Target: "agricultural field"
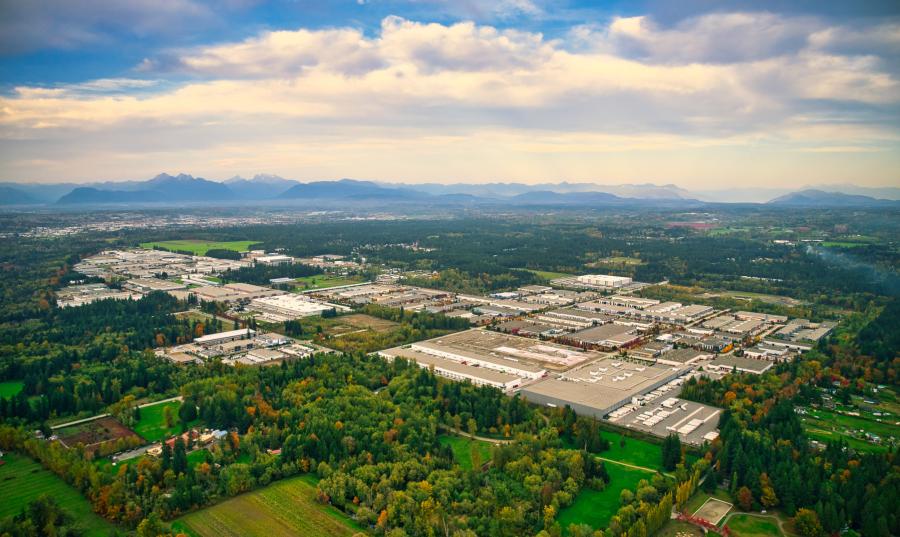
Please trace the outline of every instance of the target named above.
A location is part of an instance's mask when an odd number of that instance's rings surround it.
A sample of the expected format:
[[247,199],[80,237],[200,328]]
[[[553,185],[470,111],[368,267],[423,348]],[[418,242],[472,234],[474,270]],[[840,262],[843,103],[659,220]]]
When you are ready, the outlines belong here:
[[[900,425],[897,425],[897,416],[874,417],[868,412],[861,412],[859,417],[822,409],[807,408],[800,418],[807,433],[812,438],[822,442],[833,441],[841,438],[845,439],[850,447],[862,451],[886,451],[891,444],[900,441]],[[880,437],[880,443],[873,442],[866,438],[865,433],[870,433]]]
[[295,285],[294,292],[300,292],[354,284],[363,282],[364,278],[350,276],[346,277],[326,274],[317,274],[319,275],[307,276],[295,279]]
[[[171,401],[165,403],[157,404],[140,408],[140,418],[134,426],[134,431],[149,442],[156,442],[181,432],[182,428],[180,420],[178,416],[178,411],[182,403],[178,401]],[[172,418],[172,427],[167,427],[165,421],[165,409],[170,407]],[[198,424],[200,420],[196,420],[187,424],[188,429]]]
[[141,248],[152,249],[156,247],[172,251],[189,251],[196,255],[205,255],[209,250],[216,249],[223,249],[241,252],[249,251],[252,245],[258,244],[258,241],[213,241],[191,240],[174,240],[170,241],[148,242],[140,244]]
[[[601,432],[601,436],[610,442],[610,449],[598,454],[602,458],[652,469],[659,469],[662,463],[662,451],[661,446],[647,441],[625,436],[605,430]],[[607,467],[613,466],[608,463]],[[624,439],[624,447],[622,444]]]
[[126,440],[137,441],[137,434],[113,417],[105,417],[95,420],[68,427],[55,431],[62,443],[70,448],[80,444],[92,450],[98,450],[102,444],[115,442],[121,439]]
[[558,521],[566,534],[570,524],[587,524],[594,528],[605,528],[612,516],[616,513],[620,506],[620,494],[623,489],[633,490],[641,479],[650,479],[653,474],[649,472],[635,469],[612,463],[605,463],[606,468],[610,476],[610,482],[603,491],[586,488],[581,491],[571,505],[561,510],[558,517]]
[[172,528],[200,537],[286,537],[300,535],[311,537],[349,536],[363,530],[345,515],[332,507],[319,504],[315,499],[316,493],[315,480],[310,476],[302,476],[281,481],[261,489],[230,499],[211,507],[186,515],[175,522]]
[[464,469],[469,470],[473,469],[473,449],[478,451],[482,464],[490,460],[492,455],[492,448],[491,444],[486,442],[453,435],[441,435],[438,439],[442,446],[449,446],[453,452],[454,458],[459,465]]
[[16,396],[24,387],[24,383],[20,381],[4,381],[0,383],[0,398],[8,398]]
[[7,453],[0,460],[4,462],[0,467],[0,488],[3,492],[3,500],[0,504],[0,519],[18,514],[29,502],[44,494],[53,497],[63,509],[79,522],[87,537],[106,537],[115,530],[114,526],[94,513],[88,500],[61,479],[28,457],[13,453]]
[[759,516],[748,514],[736,514],[727,519],[726,523],[731,532],[734,537],[764,537],[783,536],[784,534],[779,527],[777,520],[773,517]]

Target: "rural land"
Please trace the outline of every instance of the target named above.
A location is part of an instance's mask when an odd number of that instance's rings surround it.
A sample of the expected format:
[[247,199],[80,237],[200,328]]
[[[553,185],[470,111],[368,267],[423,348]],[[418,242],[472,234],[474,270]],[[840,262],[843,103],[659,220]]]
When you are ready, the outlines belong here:
[[[37,521],[84,535],[348,535],[733,536],[892,535],[896,530],[897,466],[894,459],[900,437],[900,403],[897,398],[897,215],[874,211],[861,220],[845,210],[788,212],[755,208],[704,213],[566,210],[549,222],[534,222],[530,213],[432,218],[308,221],[267,225],[242,223],[166,230],[147,229],[17,232],[4,253],[4,263],[19,268],[4,279],[0,397],[0,476],[5,494],[0,529],[11,535]],[[851,258],[843,243],[866,236]],[[66,229],[92,217],[69,214]]]

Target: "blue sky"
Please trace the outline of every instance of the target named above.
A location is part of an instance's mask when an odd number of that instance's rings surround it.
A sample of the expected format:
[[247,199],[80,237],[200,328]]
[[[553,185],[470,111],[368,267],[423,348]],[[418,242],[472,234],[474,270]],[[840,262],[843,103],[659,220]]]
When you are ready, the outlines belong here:
[[600,183],[674,183],[691,188],[849,183],[872,185],[900,185],[900,7],[894,2],[571,2],[562,0],[358,1],[337,2],[228,0],[208,3],[197,0],[43,0],[0,2],[0,180],[39,182],[137,179],[168,170],[222,179],[238,174],[273,173],[302,180],[348,177],[402,181],[592,181]]

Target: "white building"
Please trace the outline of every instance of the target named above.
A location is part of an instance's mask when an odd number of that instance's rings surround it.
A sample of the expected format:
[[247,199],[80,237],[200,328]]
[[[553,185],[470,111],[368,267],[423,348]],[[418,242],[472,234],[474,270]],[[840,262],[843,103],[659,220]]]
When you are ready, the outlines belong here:
[[279,254],[272,254],[270,255],[260,256],[255,258],[255,262],[258,264],[267,265],[293,264],[294,258],[290,256]]

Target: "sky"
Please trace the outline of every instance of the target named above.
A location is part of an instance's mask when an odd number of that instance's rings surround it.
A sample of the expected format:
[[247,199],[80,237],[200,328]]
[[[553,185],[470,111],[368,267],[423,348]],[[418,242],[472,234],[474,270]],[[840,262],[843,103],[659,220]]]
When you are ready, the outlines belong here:
[[676,184],[687,189],[717,189],[847,183],[863,186],[900,186],[900,3],[892,1],[681,1],[589,2],[558,0],[355,0],[336,2],[297,0],[128,0],[0,0],[0,181],[39,183],[146,179],[162,172],[186,173],[215,180],[266,173],[304,181],[350,178],[398,182],[574,182]]

